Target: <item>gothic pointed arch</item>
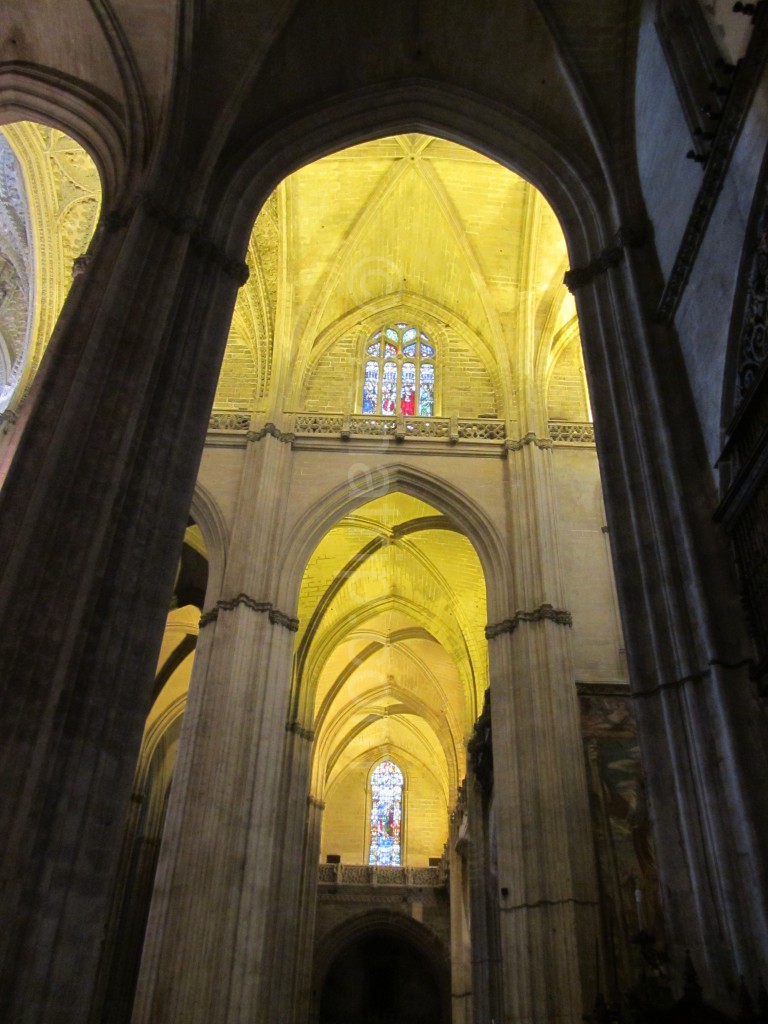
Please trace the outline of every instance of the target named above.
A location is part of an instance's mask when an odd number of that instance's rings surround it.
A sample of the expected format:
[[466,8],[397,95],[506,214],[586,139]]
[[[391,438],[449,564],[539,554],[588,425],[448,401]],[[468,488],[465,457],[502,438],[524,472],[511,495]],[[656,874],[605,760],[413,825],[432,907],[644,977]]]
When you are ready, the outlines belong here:
[[488,613],[491,618],[497,611],[502,618],[509,596],[509,582],[504,571],[508,558],[504,544],[497,530],[477,503],[463,490],[434,474],[405,464],[391,463],[370,467],[363,464],[353,467],[354,473],[340,481],[299,518],[285,551],[281,553],[286,569],[279,583],[279,599],[282,607],[295,607],[302,573],[317,544],[335,521],[374,498],[397,491],[423,500],[449,517],[467,538],[477,553],[483,568],[487,589]]
[[356,915],[322,937],[317,947],[318,951],[313,972],[313,1022],[322,1021],[320,1005],[324,986],[334,963],[343,955],[344,951],[372,937],[413,950],[436,981],[439,995],[439,1023],[446,1024],[450,1019],[450,964],[448,951],[437,936],[426,926],[405,915],[387,911],[377,910]]
[[0,124],[19,120],[36,121],[58,129],[75,139],[92,157],[98,169],[102,185],[105,207],[109,209],[123,198],[130,174],[128,151],[124,127],[112,106],[91,87],[64,74],[47,68],[10,63],[0,65]]
[[[609,181],[596,179],[588,163],[572,149],[568,151],[525,117],[518,117],[464,88],[416,79],[366,88],[326,100],[320,108],[296,112],[290,123],[280,127],[268,140],[254,138],[249,147],[241,147],[238,162],[229,164],[223,177],[224,194],[211,231],[228,248],[242,248],[258,210],[277,184],[291,172],[334,151],[365,141],[402,132],[420,132],[454,140],[512,169],[538,188],[553,208],[564,230],[572,264],[588,263],[593,253],[601,249],[615,230],[617,219]],[[372,126],[370,110],[374,105],[378,114]]]

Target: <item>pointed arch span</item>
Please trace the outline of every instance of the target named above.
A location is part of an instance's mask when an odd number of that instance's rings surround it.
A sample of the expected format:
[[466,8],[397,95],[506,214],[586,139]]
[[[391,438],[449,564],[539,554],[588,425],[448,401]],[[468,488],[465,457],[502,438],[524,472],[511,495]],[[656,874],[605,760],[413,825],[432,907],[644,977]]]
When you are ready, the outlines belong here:
[[477,553],[485,579],[489,622],[506,617],[512,585],[508,552],[500,534],[477,504],[464,491],[432,474],[399,463],[365,468],[361,462],[361,477],[340,483],[308,510],[297,523],[281,552],[281,563],[284,567],[278,590],[277,605],[282,608],[296,608],[303,575],[310,557],[321,540],[340,519],[374,499],[399,491],[432,505],[465,536]]
[[318,936],[313,973],[313,990],[317,1004],[312,1015],[313,1020],[319,1020],[319,1004],[325,985],[335,961],[347,950],[369,937],[381,937],[386,940],[400,942],[423,957],[438,984],[443,1021],[450,1021],[450,953],[438,936],[425,925],[402,913],[384,910],[366,911],[348,920],[325,934]]
[[530,117],[479,94],[447,83],[414,78],[365,87],[302,109],[240,146],[211,182],[212,196],[222,196],[221,202],[210,204],[216,212],[207,228],[211,237],[226,251],[244,253],[252,225],[266,198],[288,174],[319,158],[358,143],[398,134],[423,133],[462,144],[513,170],[540,190],[556,213],[566,238],[572,266],[588,264],[594,253],[605,247],[620,223],[617,200],[598,167],[581,160],[574,147],[567,150]]
[[[454,635],[452,630],[449,634],[456,642],[446,642],[427,629],[427,621],[422,607],[400,595],[384,597],[363,607],[340,619],[324,637],[305,666],[302,675],[295,671],[293,684],[292,705],[307,728],[311,727],[317,681],[326,662],[341,641],[352,632],[358,632],[359,628],[377,614],[393,608],[404,611],[428,634],[427,639],[432,640],[446,651],[454,659],[462,681],[472,696],[473,704],[471,709],[472,721],[479,712],[477,688],[472,656],[467,646],[466,638],[459,627]],[[363,648],[366,652],[363,662],[374,656],[383,645],[374,642]],[[412,636],[405,636],[406,631],[400,631],[399,643],[416,638],[414,629]],[[361,664],[362,651],[355,660],[357,664],[353,669]],[[344,676],[344,683],[350,676]]]
[[[388,708],[387,716],[413,716],[422,719],[434,734],[442,750],[447,768],[447,790],[443,787],[447,804],[455,798],[463,766],[459,760],[460,749],[450,725],[431,709],[427,702],[419,699],[404,689],[396,686],[389,688],[385,687],[360,697],[347,708],[326,739],[326,749],[322,752],[324,757],[315,759],[316,766],[322,761],[325,771],[325,779],[313,779],[313,791],[325,792],[336,765],[343,755],[345,749],[353,737],[362,732],[377,716],[372,712],[369,718],[350,729],[349,723],[354,713],[382,696],[396,696],[402,703]],[[424,766],[439,781],[439,774],[435,773],[433,764]]]
[[229,530],[223,514],[218,504],[209,491],[198,480],[195,486],[190,513],[200,529],[206,546],[208,561],[208,582],[204,608],[211,608],[221,593],[229,543]]
[[0,123],[24,120],[36,121],[61,130],[78,142],[90,155],[98,170],[102,186],[102,212],[120,203],[130,185],[129,144],[125,127],[112,105],[88,85],[61,72],[20,62],[5,62],[0,65]]
[[347,664],[331,686],[315,716],[315,729],[321,728],[331,705],[343,688],[347,681],[355,671],[387,646],[387,642],[394,646],[413,639],[423,639],[439,644],[439,640],[421,625],[397,630],[387,637],[382,634],[372,640]]
[[354,525],[365,525],[378,535],[356,552],[336,576],[318,602],[300,642],[297,654],[297,674],[302,675],[310,648],[314,641],[323,618],[339,592],[354,574],[362,568],[367,561],[390,542],[418,532],[438,529],[453,532],[461,531],[443,515],[427,516],[399,524],[389,530],[383,530],[379,524],[365,522],[363,517],[351,517],[354,521]]

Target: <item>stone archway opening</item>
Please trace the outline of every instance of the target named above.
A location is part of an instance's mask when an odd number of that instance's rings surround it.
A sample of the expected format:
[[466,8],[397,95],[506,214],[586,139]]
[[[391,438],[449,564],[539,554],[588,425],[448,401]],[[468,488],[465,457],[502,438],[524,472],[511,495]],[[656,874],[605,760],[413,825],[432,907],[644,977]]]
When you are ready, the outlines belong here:
[[[595,669],[591,638],[603,628],[610,583],[591,535],[604,539],[578,506],[580,489],[598,476],[590,447],[553,454],[554,441],[591,445],[591,433],[573,301],[562,284],[566,247],[555,214],[534,187],[488,159],[445,140],[417,135],[379,140],[309,165],[281,184],[259,213],[249,249],[250,278],[235,311],[198,484],[225,506],[231,543],[222,594],[206,614],[200,722],[186,779],[173,787],[181,855],[167,862],[186,887],[185,922],[200,918],[215,901],[220,931],[232,944],[218,955],[242,1004],[251,999],[252,962],[265,962],[263,1013],[302,1022],[309,1011],[308,973],[338,922],[396,903],[401,917],[419,922],[442,943],[455,990],[453,1024],[501,1005],[496,983],[473,965],[499,962],[499,903],[521,875],[522,847],[529,862],[515,907],[541,904],[539,839],[520,835],[532,819],[567,838],[570,818],[583,822],[582,756],[574,695],[564,689],[574,672],[554,549],[544,541],[555,529],[554,489],[576,509],[580,559],[563,567],[569,583],[588,565],[598,608],[576,652],[590,672],[612,673],[610,649]],[[506,763],[499,799],[505,874],[496,865],[496,816],[476,798],[471,848],[462,798],[467,746],[491,679],[488,638],[495,642],[495,677]],[[390,760],[403,777],[400,860],[386,865],[371,861],[372,772]],[[166,982],[155,971],[154,948],[185,945],[195,929],[167,912],[160,892],[137,1019],[149,1019],[151,1001]],[[223,808],[226,819],[214,845],[227,869],[194,888],[206,856],[198,837]],[[422,381],[423,365],[434,367],[434,414],[419,415],[405,384]],[[551,790],[538,784],[538,767],[526,755],[534,728],[547,739]],[[568,905],[568,880],[552,857],[547,884],[557,905]],[[394,410],[383,402],[388,354],[384,338],[395,346]],[[565,956],[556,991],[582,1006]],[[175,985],[179,1009],[197,1005],[197,978]],[[469,887],[469,849],[489,885]],[[355,953],[358,981],[375,958],[368,947]],[[366,385],[374,377],[377,397],[368,410]],[[205,799],[184,803],[184,785]],[[591,919],[595,899],[578,894]],[[328,191],[344,175],[344,196]],[[509,959],[522,955],[508,936]],[[520,791],[534,810],[524,818]],[[354,1012],[373,1012],[364,1000]]]
[[440,973],[433,962],[416,943],[393,931],[380,925],[352,937],[338,952],[328,967],[319,997],[317,1024],[441,1024],[448,1024],[445,972]]
[[80,144],[59,129],[30,121],[16,121],[0,127],[0,264],[0,412],[15,413],[38,368],[72,281],[85,265],[88,248],[100,216],[102,187],[98,170],[90,154]]
[[313,733],[312,797],[325,805],[320,860],[343,867],[371,866],[371,772],[386,758],[396,763],[404,775],[402,851],[393,867],[426,869],[440,862],[448,835],[449,820],[465,770],[463,749],[479,712],[487,682],[485,579],[475,548],[448,517],[426,502],[397,490],[368,502],[346,515],[329,530],[306,565],[299,601],[295,690],[301,724]]
[[[465,748],[488,686],[485,575],[473,544],[450,515],[424,499],[396,488],[344,513],[320,541],[305,568],[299,599],[295,660],[294,698],[299,728],[313,738],[309,775],[311,814],[307,843],[311,906],[301,910],[314,918],[315,928],[304,955],[326,979],[324,996],[314,995],[319,1021],[397,1021],[431,1024],[451,1019],[440,978],[413,949],[407,928],[418,929],[440,952],[446,976],[453,973],[457,989],[464,989],[471,967],[460,938],[468,917],[465,886],[450,887],[450,878],[460,879],[466,867],[455,849],[453,820],[466,770]],[[399,781],[392,809],[377,789],[377,775],[387,765]],[[335,947],[339,921],[352,932],[343,949]],[[356,923],[362,912],[380,922],[363,932]],[[391,927],[380,927],[381,916],[396,916]],[[337,953],[329,966],[329,942]]]

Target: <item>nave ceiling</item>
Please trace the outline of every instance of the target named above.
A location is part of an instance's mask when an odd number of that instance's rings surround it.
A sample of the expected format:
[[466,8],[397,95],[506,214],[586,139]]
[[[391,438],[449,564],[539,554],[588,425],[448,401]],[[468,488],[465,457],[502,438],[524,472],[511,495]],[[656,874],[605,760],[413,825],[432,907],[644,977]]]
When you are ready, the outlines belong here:
[[[250,279],[240,292],[215,407],[244,410],[276,408],[268,399],[265,368],[288,361],[292,369],[285,386],[283,408],[293,411],[323,405],[326,411],[350,411],[346,375],[367,337],[383,324],[401,319],[419,323],[439,346],[441,338],[480,361],[493,395],[478,412],[519,418],[519,405],[545,393],[555,360],[564,353],[563,340],[578,346],[574,302],[562,282],[568,259],[562,232],[551,208],[533,186],[496,163],[464,147],[428,136],[403,135],[366,143],[322,159],[289,176],[265,205],[256,223],[249,250]],[[335,365],[340,371],[334,394],[328,394]],[[274,326],[274,347],[270,345],[270,317]]]
[[[384,323],[402,318],[417,323],[450,355],[455,366],[477,378],[476,392],[454,411],[461,415],[494,415],[527,424],[541,407],[554,376],[570,378],[570,418],[587,418],[574,302],[561,281],[568,262],[563,236],[551,208],[532,185],[484,156],[447,141],[423,135],[403,135],[366,143],[319,160],[288,177],[267,200],[255,223],[248,248],[249,279],[238,294],[214,408],[248,414],[308,410],[354,411],[356,392],[351,382],[364,340]],[[34,266],[24,300],[36,311],[33,328],[20,321],[6,345],[12,351],[30,349],[26,381],[37,367],[71,281],[76,259],[85,253],[97,221],[101,196],[96,168],[83,149],[59,132],[29,123],[16,123],[3,129],[18,161],[25,186],[30,253],[17,256]],[[555,407],[549,417],[569,418]]]

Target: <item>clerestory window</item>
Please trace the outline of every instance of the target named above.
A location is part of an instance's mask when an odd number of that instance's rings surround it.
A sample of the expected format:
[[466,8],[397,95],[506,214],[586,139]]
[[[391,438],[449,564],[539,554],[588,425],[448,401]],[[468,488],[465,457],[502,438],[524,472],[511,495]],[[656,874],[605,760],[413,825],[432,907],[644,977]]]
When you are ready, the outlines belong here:
[[405,416],[433,416],[435,409],[435,348],[426,334],[417,327],[402,322],[382,328],[373,335],[365,347],[365,366],[361,400],[361,410],[363,414],[394,416],[398,413]]
[[394,762],[386,760],[376,766],[371,775],[370,848],[368,865],[387,866],[399,866],[401,861],[402,808],[403,774]]

